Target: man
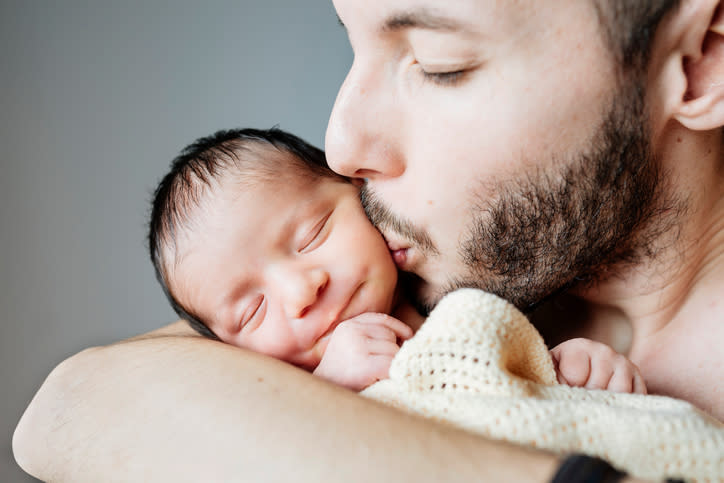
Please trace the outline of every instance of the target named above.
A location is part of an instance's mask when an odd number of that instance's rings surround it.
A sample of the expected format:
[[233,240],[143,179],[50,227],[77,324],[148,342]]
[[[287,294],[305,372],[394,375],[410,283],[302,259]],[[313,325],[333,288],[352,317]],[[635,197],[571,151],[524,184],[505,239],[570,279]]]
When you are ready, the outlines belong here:
[[[718,2],[672,1],[618,2],[614,1],[538,3],[530,7],[508,2],[454,2],[438,8],[432,2],[392,2],[372,9],[355,1],[336,1],[339,19],[347,26],[356,61],[339,93],[327,134],[327,157],[336,172],[367,179],[363,197],[370,217],[385,234],[401,268],[418,274],[423,280],[421,293],[428,306],[455,287],[472,286],[492,291],[527,311],[566,288],[585,301],[588,313],[584,335],[594,338],[613,323],[631,326],[628,356],[640,367],[650,392],[687,399],[724,421],[724,352],[724,308],[720,304],[724,280],[724,155],[721,126],[724,122],[724,13]],[[570,314],[560,314],[557,319],[571,321]],[[590,35],[597,24],[603,35]],[[633,36],[630,23],[640,27]]]
[[[458,286],[477,286],[499,293],[527,311],[566,289],[585,302],[587,318],[580,327],[597,336],[616,321],[632,328],[629,355],[640,365],[651,391],[682,397],[721,417],[723,310],[716,297],[724,285],[724,199],[722,129],[724,122],[724,29],[719,1],[689,0],[677,6],[668,2],[526,1],[336,0],[335,6],[349,33],[356,59],[332,113],[327,139],[329,163],[341,173],[367,179],[365,200],[369,213],[388,238],[399,266],[419,274],[421,301],[432,305],[444,292]],[[56,367],[26,412],[13,439],[17,459],[27,471],[44,479],[81,481],[109,479],[251,480],[468,481],[549,481],[559,462],[550,455],[490,441],[403,414],[325,384],[279,363],[193,336],[178,325],[117,345],[87,350]]]

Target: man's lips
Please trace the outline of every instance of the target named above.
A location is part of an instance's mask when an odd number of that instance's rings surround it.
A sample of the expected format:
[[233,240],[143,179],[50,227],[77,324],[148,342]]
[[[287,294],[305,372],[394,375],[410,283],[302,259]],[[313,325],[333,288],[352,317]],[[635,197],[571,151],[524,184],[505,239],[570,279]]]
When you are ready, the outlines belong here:
[[409,270],[410,260],[410,244],[401,240],[397,240],[392,237],[386,237],[388,248],[395,263],[400,270]]
[[391,251],[392,258],[399,269],[404,269],[408,261],[408,248],[402,248],[400,249],[396,249]]
[[413,267],[415,250],[407,244],[388,242],[388,248],[392,258],[398,269],[405,271],[412,271]]

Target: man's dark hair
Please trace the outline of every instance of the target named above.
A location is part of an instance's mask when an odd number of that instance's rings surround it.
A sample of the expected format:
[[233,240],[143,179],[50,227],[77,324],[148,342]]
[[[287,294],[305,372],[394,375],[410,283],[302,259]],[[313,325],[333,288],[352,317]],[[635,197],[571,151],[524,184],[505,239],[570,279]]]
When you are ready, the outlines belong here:
[[659,25],[666,15],[679,7],[681,0],[593,0],[607,43],[624,74],[631,73],[640,74],[647,68],[650,57],[653,39]]
[[[294,135],[277,128],[265,130],[247,128],[219,131],[210,136],[200,138],[184,148],[172,162],[168,173],[162,178],[153,195],[148,233],[149,252],[157,278],[172,307],[179,316],[188,321],[191,327],[204,336],[218,340],[218,338],[201,319],[186,308],[176,299],[169,286],[169,269],[174,263],[169,255],[176,246],[179,234],[189,223],[192,215],[204,216],[196,211],[203,197],[225,176],[235,174],[244,178],[269,180],[290,169],[297,169],[294,175],[345,179],[332,171],[327,165],[324,152]],[[291,161],[280,166],[277,159],[259,148],[270,148],[293,155]]]

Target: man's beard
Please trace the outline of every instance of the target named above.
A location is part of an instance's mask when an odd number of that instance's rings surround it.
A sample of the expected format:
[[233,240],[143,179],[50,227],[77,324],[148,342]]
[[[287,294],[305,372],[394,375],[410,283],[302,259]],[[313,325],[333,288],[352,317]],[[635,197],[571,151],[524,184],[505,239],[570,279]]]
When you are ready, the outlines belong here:
[[[663,174],[651,148],[643,91],[639,83],[629,80],[618,92],[585,152],[555,161],[556,171],[538,170],[520,178],[492,185],[492,198],[473,197],[472,220],[458,253],[467,270],[465,275],[454,274],[436,297],[461,287],[480,288],[506,299],[525,312],[531,311],[551,296],[575,285],[597,283],[615,275],[621,269],[655,256],[662,236],[676,226],[684,204],[667,197]],[[368,191],[364,189],[362,199],[369,217],[375,225],[393,228],[410,225],[397,218]],[[420,300],[418,306],[428,309],[438,300]],[[407,230],[425,234],[422,230],[408,226]],[[482,186],[491,186],[490,180],[481,180]]]

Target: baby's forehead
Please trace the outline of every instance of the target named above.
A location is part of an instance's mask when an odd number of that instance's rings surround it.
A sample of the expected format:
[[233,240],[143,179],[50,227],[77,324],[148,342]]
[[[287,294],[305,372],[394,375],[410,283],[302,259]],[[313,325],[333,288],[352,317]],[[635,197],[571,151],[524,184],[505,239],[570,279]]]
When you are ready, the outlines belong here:
[[[316,173],[294,162],[289,162],[293,155],[288,153],[288,159],[280,159],[280,154],[272,153],[277,159],[266,159],[270,164],[251,170],[237,170],[233,168],[206,189],[205,194],[199,198],[195,211],[189,218],[188,233],[192,239],[206,238],[214,233],[218,235],[231,231],[255,231],[269,222],[280,217],[289,217],[291,213],[300,218],[314,211],[314,206],[324,201],[326,205],[334,204],[337,199],[326,187],[334,185],[351,185],[345,179]],[[251,216],[262,212],[265,216]],[[242,219],[246,223],[242,226],[238,225]]]
[[[293,152],[264,142],[253,142],[236,149],[223,165],[213,173],[210,180],[198,186],[195,206],[187,211],[188,217],[179,231],[184,231],[188,242],[197,241],[208,233],[218,233],[240,228],[228,220],[238,219],[245,214],[262,211],[270,217],[277,215],[272,207],[284,212],[290,207],[307,204],[323,197],[326,190],[318,188],[332,184],[352,185],[347,179],[337,175],[324,165],[303,159]],[[243,229],[254,230],[258,227],[253,224]],[[256,220],[257,225],[263,222]]]

